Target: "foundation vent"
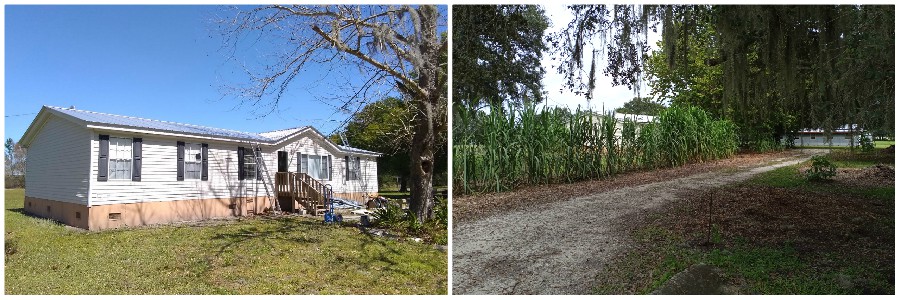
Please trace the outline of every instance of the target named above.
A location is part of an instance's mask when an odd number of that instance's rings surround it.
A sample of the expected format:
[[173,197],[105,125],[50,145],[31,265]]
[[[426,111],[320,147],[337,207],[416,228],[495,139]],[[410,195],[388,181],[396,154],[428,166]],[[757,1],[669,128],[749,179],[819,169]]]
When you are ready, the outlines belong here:
[[75,217],[76,219],[80,219],[81,217],[81,216],[80,212],[75,212]]
[[109,213],[108,218],[108,219],[113,221],[117,221],[121,219],[121,213]]
[[46,208],[47,212],[51,212],[51,206],[48,205]]

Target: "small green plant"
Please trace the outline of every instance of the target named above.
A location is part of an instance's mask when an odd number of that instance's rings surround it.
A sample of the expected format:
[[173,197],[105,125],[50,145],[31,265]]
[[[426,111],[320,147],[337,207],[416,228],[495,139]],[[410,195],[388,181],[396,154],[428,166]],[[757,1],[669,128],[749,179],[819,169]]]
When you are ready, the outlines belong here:
[[721,244],[723,240],[722,234],[720,230],[719,226],[714,224],[715,225],[712,225],[711,243],[714,244]]
[[875,145],[873,141],[867,136],[866,135],[862,135],[859,140],[859,144],[861,148],[862,152],[867,152],[865,153],[873,152],[875,149]]
[[418,222],[416,215],[410,211],[410,212],[407,213],[405,220],[406,225],[406,229],[410,232],[416,234],[420,233],[422,231],[423,227],[422,223]]
[[824,156],[817,155],[812,157],[812,166],[806,172],[806,176],[807,180],[814,181],[828,180],[836,175],[836,166],[832,163]]
[[372,214],[375,219],[373,223],[377,226],[392,228],[402,227],[404,222],[406,221],[406,211],[401,208],[397,205],[392,203],[388,203],[384,208],[374,210],[373,214]]
[[448,203],[447,199],[443,198],[437,198],[435,202],[434,213],[433,221],[438,224],[443,224],[444,227],[446,227],[448,223]]

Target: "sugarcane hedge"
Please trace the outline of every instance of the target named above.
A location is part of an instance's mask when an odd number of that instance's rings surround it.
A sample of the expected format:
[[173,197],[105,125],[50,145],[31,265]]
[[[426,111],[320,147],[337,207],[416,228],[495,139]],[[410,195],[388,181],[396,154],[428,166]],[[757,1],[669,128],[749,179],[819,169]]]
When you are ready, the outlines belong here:
[[525,185],[555,183],[601,178],[626,171],[676,166],[688,163],[731,157],[739,147],[735,124],[728,120],[716,120],[700,108],[691,106],[673,106],[662,111],[658,117],[649,122],[639,123],[629,119],[617,120],[612,112],[598,112],[578,109],[573,112],[565,108],[547,107],[537,109],[535,105],[526,104],[521,107],[511,106],[495,106],[481,110],[454,109],[453,183],[454,190],[465,194],[508,190]]

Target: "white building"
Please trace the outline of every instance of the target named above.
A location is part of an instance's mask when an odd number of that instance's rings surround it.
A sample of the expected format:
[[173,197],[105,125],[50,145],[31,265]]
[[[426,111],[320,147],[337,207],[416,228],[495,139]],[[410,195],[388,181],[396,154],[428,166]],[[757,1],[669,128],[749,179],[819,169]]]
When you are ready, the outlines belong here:
[[858,146],[860,136],[865,136],[871,139],[871,133],[865,132],[857,124],[851,124],[842,126],[833,130],[830,138],[826,136],[826,132],[822,129],[803,129],[799,131],[794,135],[790,137],[785,137],[785,139],[789,138],[793,139],[794,146],[838,146],[853,147]]
[[[282,210],[315,212],[326,194],[333,192],[334,197],[362,202],[365,196],[377,193],[377,158],[379,153],[334,144],[315,129],[309,126],[262,133],[250,133],[192,125],[55,107],[44,106],[19,142],[29,150],[26,171],[25,210],[32,214],[57,220],[66,224],[91,230],[253,214],[269,210],[277,200]],[[268,173],[256,163],[253,147],[258,147]],[[272,182],[267,188],[279,190],[266,193],[266,182]]]

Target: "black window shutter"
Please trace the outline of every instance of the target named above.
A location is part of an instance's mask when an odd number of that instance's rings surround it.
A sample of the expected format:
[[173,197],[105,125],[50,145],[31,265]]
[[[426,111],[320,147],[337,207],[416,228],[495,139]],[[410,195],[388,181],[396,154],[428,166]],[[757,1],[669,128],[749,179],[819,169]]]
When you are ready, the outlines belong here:
[[237,154],[238,158],[238,178],[239,180],[243,180],[245,179],[244,168],[244,148],[239,146]]
[[260,147],[256,147],[254,153],[253,151],[253,155],[256,171],[256,180],[259,180],[258,181],[262,179],[262,169],[259,165],[259,161],[263,158],[261,149]]
[[133,138],[133,154],[132,181],[141,181],[142,155],[142,138]]
[[109,135],[99,135],[99,145],[98,168],[98,181],[108,181],[108,171],[109,139]]
[[288,153],[285,151],[278,151],[278,172],[288,172]]
[[327,163],[328,165],[327,169],[328,169],[327,175],[327,179],[330,180],[332,180],[332,156],[330,155],[328,155]]
[[345,156],[345,180],[350,180],[350,158],[349,156]]
[[201,144],[201,149],[202,160],[201,164],[202,169],[201,174],[201,180],[204,181],[208,181],[208,144],[204,143],[205,144]]
[[184,179],[184,159],[185,153],[184,155],[185,142],[181,141],[177,141],[177,181],[183,181]]

